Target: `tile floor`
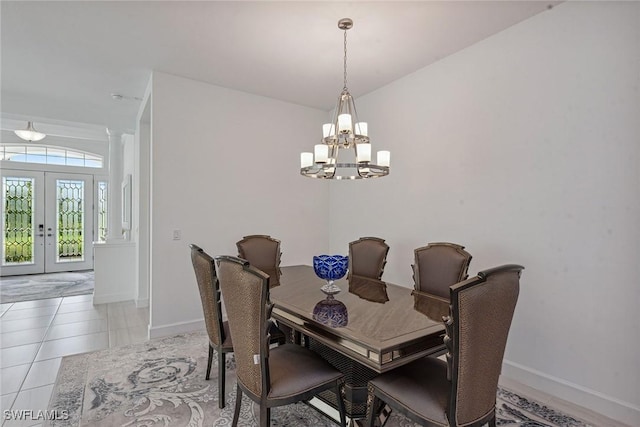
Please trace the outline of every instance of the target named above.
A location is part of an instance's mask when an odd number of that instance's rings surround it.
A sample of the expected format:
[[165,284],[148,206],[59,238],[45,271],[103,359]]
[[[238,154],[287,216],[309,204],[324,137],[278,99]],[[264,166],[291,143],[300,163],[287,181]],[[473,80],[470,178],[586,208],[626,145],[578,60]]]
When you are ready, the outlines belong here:
[[[141,342],[147,339],[148,308],[137,309],[132,301],[94,306],[90,295],[68,297],[4,304],[0,304],[0,390],[2,411],[9,409],[46,410],[63,356]],[[501,381],[503,386],[581,419],[599,427],[620,427],[621,424],[596,413],[552,397],[518,383]],[[41,426],[40,422],[5,420],[3,415],[2,427],[26,426]]]
[[75,296],[4,304],[0,304],[0,379],[1,406],[3,413],[2,426],[39,426],[40,422],[4,420],[4,409],[46,410],[61,361],[63,356],[141,342],[147,339],[148,308],[137,309],[133,301],[93,306],[92,295]]

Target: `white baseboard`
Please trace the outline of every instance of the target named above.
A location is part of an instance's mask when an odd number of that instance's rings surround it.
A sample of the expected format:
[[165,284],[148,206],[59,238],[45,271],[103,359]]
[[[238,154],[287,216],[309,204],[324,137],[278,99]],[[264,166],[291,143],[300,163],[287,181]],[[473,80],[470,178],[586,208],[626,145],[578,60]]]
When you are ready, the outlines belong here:
[[502,376],[509,378],[532,388],[603,415],[614,420],[620,421],[631,426],[640,425],[640,407],[631,403],[567,381],[510,361],[504,360],[502,372]]
[[119,293],[97,294],[94,293],[93,298],[93,305],[99,304],[116,303],[114,302],[132,301],[135,297],[132,292],[121,292]]
[[145,299],[136,299],[135,302],[136,308],[144,308],[149,307],[149,299],[147,298],[143,298]]
[[199,331],[205,330],[204,319],[199,319],[194,321],[182,322],[171,324],[165,325],[153,326],[149,325],[149,338],[155,338],[169,336],[183,333]]

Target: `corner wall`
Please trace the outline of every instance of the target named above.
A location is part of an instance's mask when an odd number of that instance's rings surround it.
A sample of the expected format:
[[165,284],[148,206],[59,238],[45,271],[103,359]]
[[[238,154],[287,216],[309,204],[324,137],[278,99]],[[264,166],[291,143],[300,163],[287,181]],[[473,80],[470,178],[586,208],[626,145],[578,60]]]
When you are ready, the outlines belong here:
[[134,202],[132,208],[133,215],[132,226],[132,234],[137,242],[136,255],[136,295],[135,299],[136,307],[149,307],[150,269],[150,195],[150,176],[151,112],[151,99],[152,81],[150,77],[137,119],[135,154],[136,166],[133,177],[133,194]]
[[633,2],[566,2],[357,100],[360,120],[367,121],[374,150],[391,149],[391,176],[370,182],[331,182],[330,205],[355,213],[331,219],[331,253],[346,253],[348,241],[367,235],[384,237],[391,246],[384,279],[412,287],[411,268],[413,249],[438,240],[464,244],[473,256],[470,273],[509,262],[524,264],[520,297],[507,348],[503,374],[546,392],[633,425],[640,425],[640,310],[640,261],[640,4]]
[[[235,242],[250,234],[269,234],[282,241],[282,265],[309,263],[313,255],[328,250],[328,183],[304,178],[298,175],[299,154],[314,143],[306,135],[320,134],[320,125],[326,117],[326,112],[156,72],[152,75],[151,118],[151,240],[150,337],[168,335],[202,327],[202,311],[188,245],[193,242],[212,255],[237,254]],[[173,240],[173,230],[181,230],[181,240]]]

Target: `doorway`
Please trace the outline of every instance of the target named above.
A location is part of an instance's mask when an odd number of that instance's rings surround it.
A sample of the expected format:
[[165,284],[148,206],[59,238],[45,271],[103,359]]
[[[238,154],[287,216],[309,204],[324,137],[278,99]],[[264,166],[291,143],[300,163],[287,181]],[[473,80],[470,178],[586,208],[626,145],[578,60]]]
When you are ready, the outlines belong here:
[[85,270],[93,269],[93,255],[94,187],[92,175],[35,171],[2,170],[2,246],[1,275],[4,276]]

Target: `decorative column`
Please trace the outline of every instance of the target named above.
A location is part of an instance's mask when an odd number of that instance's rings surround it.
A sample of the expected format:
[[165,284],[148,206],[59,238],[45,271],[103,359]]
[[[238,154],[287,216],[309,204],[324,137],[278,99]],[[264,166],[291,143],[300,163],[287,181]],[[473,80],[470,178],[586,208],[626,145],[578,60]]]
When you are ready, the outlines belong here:
[[108,196],[108,217],[107,242],[116,240],[120,241],[124,240],[122,226],[122,191],[123,169],[123,146],[122,133],[111,129],[107,128],[107,132],[109,141],[109,173]]

